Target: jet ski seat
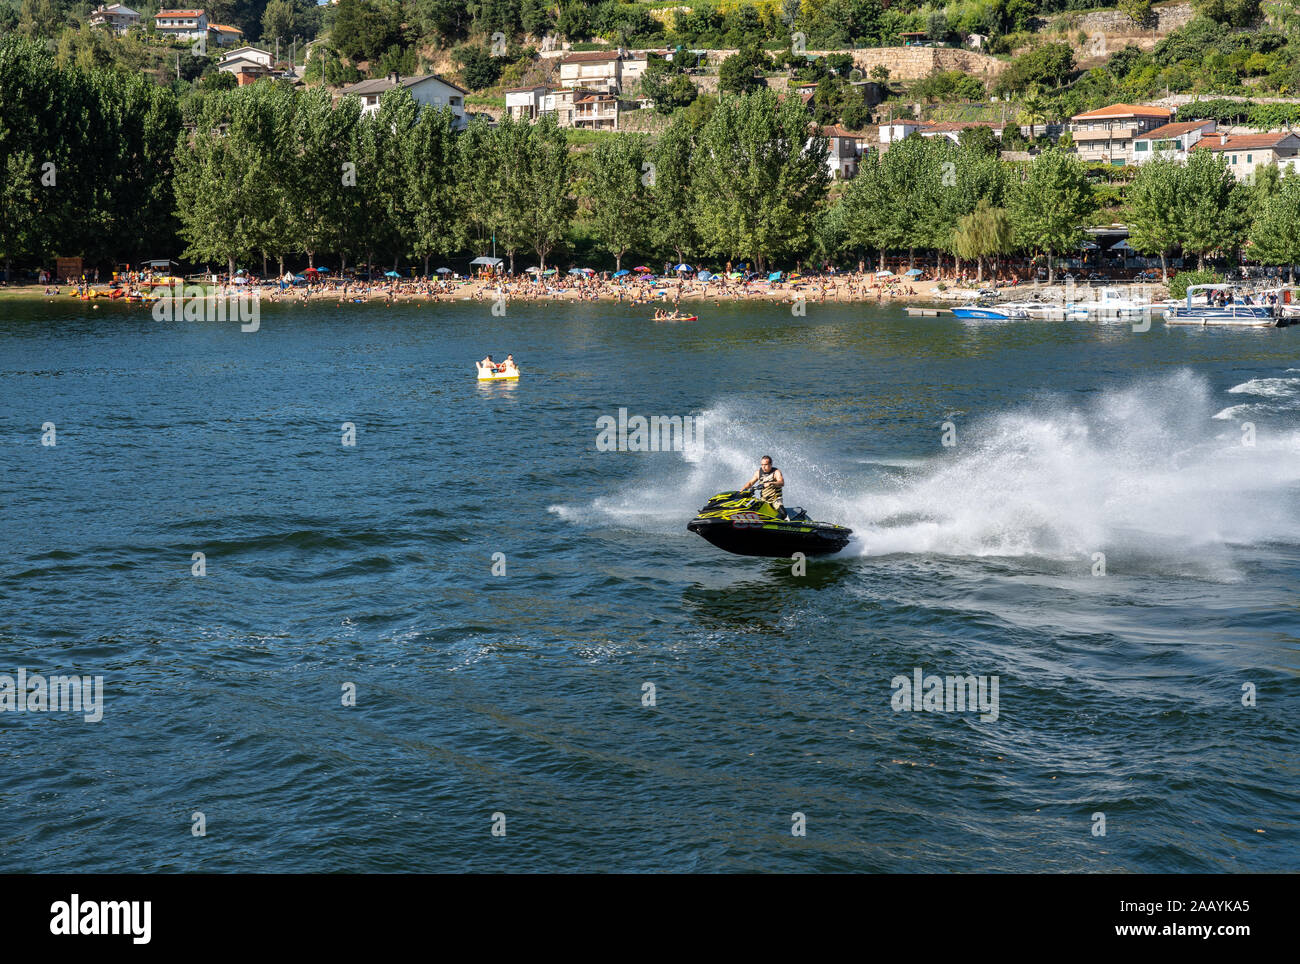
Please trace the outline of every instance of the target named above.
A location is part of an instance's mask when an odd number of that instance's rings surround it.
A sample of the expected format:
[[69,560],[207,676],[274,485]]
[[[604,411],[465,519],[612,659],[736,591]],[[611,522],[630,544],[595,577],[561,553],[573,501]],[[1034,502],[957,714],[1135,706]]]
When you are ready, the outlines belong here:
[[788,521],[806,521],[808,517],[805,509],[801,507],[795,507],[793,508],[785,508],[783,511],[784,518]]

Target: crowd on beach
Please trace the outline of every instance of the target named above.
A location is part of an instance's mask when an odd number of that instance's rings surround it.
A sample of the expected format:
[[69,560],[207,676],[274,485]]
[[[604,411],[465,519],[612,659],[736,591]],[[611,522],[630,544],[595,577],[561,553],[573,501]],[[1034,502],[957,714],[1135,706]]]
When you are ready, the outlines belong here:
[[[339,304],[379,302],[530,301],[578,301],[674,305],[686,301],[848,302],[937,299],[944,290],[1015,287],[1044,279],[1045,270],[1028,262],[1003,264],[995,277],[981,277],[967,267],[911,267],[897,262],[892,270],[875,270],[860,260],[855,271],[824,264],[805,267],[801,262],[793,272],[753,272],[727,263],[718,273],[674,270],[666,264],[664,273],[657,275],[642,267],[630,272],[509,272],[498,266],[462,276],[450,272],[424,277],[381,277],[337,276],[310,268],[304,275],[263,278],[241,271],[235,276],[203,275],[203,282],[211,294],[222,296],[250,295],[271,303],[335,301]],[[171,287],[179,279],[143,273],[114,277],[113,284],[133,295],[166,294],[155,286]],[[73,285],[69,293],[84,296],[91,286],[85,282]],[[1093,280],[1104,273],[1080,271],[1078,280]],[[52,297],[61,293],[58,287],[45,286],[44,293]]]

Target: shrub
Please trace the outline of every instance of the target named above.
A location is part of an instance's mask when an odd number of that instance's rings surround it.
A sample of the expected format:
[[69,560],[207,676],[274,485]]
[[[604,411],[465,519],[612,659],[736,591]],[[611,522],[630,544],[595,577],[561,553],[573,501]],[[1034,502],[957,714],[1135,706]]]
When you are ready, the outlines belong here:
[[1175,299],[1185,299],[1188,288],[1195,285],[1223,283],[1224,278],[1221,274],[1211,271],[1184,270],[1177,273],[1169,282],[1170,298]]

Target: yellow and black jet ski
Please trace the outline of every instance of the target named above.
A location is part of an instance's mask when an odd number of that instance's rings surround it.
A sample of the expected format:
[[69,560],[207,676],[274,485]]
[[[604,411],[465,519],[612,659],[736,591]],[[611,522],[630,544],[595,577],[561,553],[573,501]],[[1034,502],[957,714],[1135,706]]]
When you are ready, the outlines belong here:
[[731,553],[748,556],[789,557],[798,551],[808,555],[822,555],[840,552],[848,543],[853,530],[843,526],[810,520],[802,508],[788,508],[780,516],[774,507],[746,491],[729,491],[713,496],[686,527],[713,545]]

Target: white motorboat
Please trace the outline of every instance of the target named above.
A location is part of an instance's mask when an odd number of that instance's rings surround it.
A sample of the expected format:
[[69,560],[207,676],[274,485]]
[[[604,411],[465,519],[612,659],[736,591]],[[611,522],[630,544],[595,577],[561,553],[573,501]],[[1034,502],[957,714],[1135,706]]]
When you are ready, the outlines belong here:
[[1224,284],[1191,285],[1187,290],[1185,302],[1169,308],[1165,315],[1165,324],[1170,325],[1221,326],[1236,327],[1275,327],[1279,325],[1282,310],[1268,304],[1247,303],[1232,296],[1223,304],[1218,304],[1209,297],[1200,303],[1194,303],[1194,296],[1196,292],[1225,291],[1234,292],[1240,285]]

